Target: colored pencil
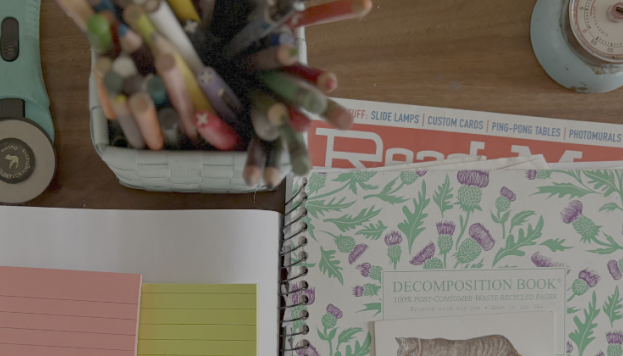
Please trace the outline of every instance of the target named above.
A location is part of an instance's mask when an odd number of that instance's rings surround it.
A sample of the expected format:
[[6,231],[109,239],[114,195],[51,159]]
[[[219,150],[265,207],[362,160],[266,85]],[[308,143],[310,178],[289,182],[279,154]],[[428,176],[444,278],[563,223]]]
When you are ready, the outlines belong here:
[[184,23],[184,31],[202,61],[206,65],[218,64],[220,60],[220,56],[215,56],[218,39],[209,32],[196,21],[189,20]]
[[327,106],[327,97],[314,86],[301,79],[291,75],[277,72],[259,72],[258,77],[267,87],[285,100],[290,104],[298,108],[302,108],[312,113],[318,114],[324,112]]
[[333,73],[325,71],[298,63],[281,69],[283,72],[291,74],[315,84],[319,89],[325,93],[328,93],[336,89],[338,85],[337,76]]
[[201,23],[201,19],[198,13],[191,0],[168,0],[168,2],[175,14],[180,23],[183,23],[188,20],[192,20]]
[[147,93],[139,92],[134,94],[130,97],[128,102],[130,110],[145,141],[148,148],[152,150],[161,150],[164,145],[164,141],[160,127],[155,106],[150,96]]
[[252,106],[250,116],[251,116],[251,120],[255,134],[260,138],[265,141],[273,141],[277,139],[280,134],[279,130],[279,126],[272,124],[269,120],[265,112]]
[[297,110],[291,107],[288,107],[289,119],[289,124],[292,129],[296,132],[302,132],[300,133],[308,132],[312,125],[312,121],[306,116]]
[[174,109],[170,108],[164,108],[158,111],[158,118],[164,139],[166,148],[178,148],[180,141],[180,122],[178,113]]
[[281,139],[278,139],[273,142],[268,142],[264,144],[266,153],[266,162],[264,170],[264,181],[268,189],[273,189],[278,186],[281,181],[281,157],[283,149]]
[[99,14],[94,14],[87,22],[87,32],[86,32],[89,42],[94,50],[101,55],[110,51],[113,46],[113,42],[112,35],[109,23],[105,17]]
[[195,74],[199,72],[204,67],[203,63],[185,32],[175,16],[172,9],[166,1],[162,0],[147,0],[143,6],[149,18],[159,33],[166,37],[177,49],[182,57]]
[[125,80],[123,84],[123,91],[126,95],[130,96],[135,93],[141,91],[145,91],[143,90],[143,86],[145,79],[146,78],[139,74],[135,74],[125,79]]
[[130,146],[136,149],[143,149],[145,146],[145,142],[136,122],[130,111],[126,95],[119,95],[111,99],[111,104],[118,121]]
[[294,14],[295,10],[293,5],[294,1],[288,0],[278,3],[286,6],[278,6],[269,2],[262,2],[257,6],[261,7],[255,11],[253,17],[248,21],[247,25],[232,38],[223,49],[226,58],[231,58],[245,50],[253,43],[263,38],[272,32],[281,25]]
[[287,125],[281,126],[281,137],[288,148],[292,166],[292,172],[297,175],[304,176],[311,170],[311,162],[303,134],[295,132]]
[[261,50],[246,57],[244,61],[244,69],[247,73],[251,73],[259,71],[272,70],[293,65],[298,61],[298,51],[295,47],[287,45],[277,46],[271,47]]
[[326,111],[319,116],[335,127],[342,130],[348,130],[352,126],[354,122],[354,118],[348,110],[337,103],[333,99],[328,99],[328,105]]
[[155,71],[154,59],[149,49],[145,44],[143,38],[131,29],[122,30],[120,26],[120,44],[123,51],[131,56],[137,68],[138,72],[142,75],[146,75],[150,73],[154,73]]
[[166,85],[168,96],[179,115],[181,124],[182,130],[192,141],[197,141],[198,137],[198,133],[196,128],[193,123],[193,118],[195,111],[187,88],[180,70],[173,56],[168,54],[159,56],[156,60],[156,67],[158,74],[162,79]]
[[289,119],[289,113],[286,105],[273,96],[259,89],[257,89],[250,92],[249,96],[250,96],[253,107],[264,115],[272,125],[277,126],[285,124]]
[[251,140],[248,147],[247,152],[247,159],[245,168],[243,172],[243,177],[245,181],[248,186],[256,186],[260,181],[262,174],[262,168],[264,164],[265,157],[265,153],[263,145],[262,140],[255,135]]
[[113,4],[110,0],[88,0],[89,5],[93,8],[95,12],[100,12],[106,10],[110,11],[114,13],[116,12],[116,10]]
[[128,148],[129,144],[117,119],[113,121],[108,121],[109,137],[110,145],[115,147]]
[[93,70],[94,76],[96,80],[98,97],[100,102],[101,107],[105,117],[110,120],[114,120],[116,117],[112,109],[109,96],[104,84],[103,77],[111,70],[112,66],[112,59],[105,57],[99,57],[96,62]]
[[82,32],[87,32],[87,22],[95,13],[89,5],[86,0],[56,0],[56,2],[64,11],[74,22],[78,26]]
[[168,106],[169,102],[166,89],[166,85],[160,77],[156,75],[152,75],[143,81],[145,91],[151,96],[155,103],[157,107]]
[[202,137],[211,145],[220,150],[232,150],[241,145],[242,140],[238,134],[229,126],[216,115],[208,111],[202,110],[195,113],[193,121]]
[[123,18],[126,24],[136,32],[142,36],[144,42],[153,50],[152,45],[152,35],[158,32],[157,31],[154,26],[149,19],[143,8],[139,5],[135,4],[130,4],[124,9],[123,14]]
[[103,79],[106,90],[110,97],[115,97],[123,92],[124,84],[124,78],[117,73],[113,71],[108,71],[105,75]]
[[309,7],[291,17],[286,24],[293,29],[301,27],[328,23],[338,21],[361,17],[365,16],[372,8],[372,0],[340,0],[320,5]]
[[196,77],[180,55],[176,48],[167,40],[162,36],[155,34],[153,36],[154,45],[156,56],[164,54],[170,54],[174,57],[176,64],[179,68],[182,75],[192,102],[195,111],[203,110],[207,110],[213,113],[216,113],[214,109],[201,89],[198,84]]
[[138,71],[134,62],[133,59],[126,55],[122,55],[113,60],[112,69],[115,72],[125,79],[126,79],[134,75],[138,74]]
[[204,93],[212,104],[220,117],[231,126],[236,129],[244,127],[240,122],[238,115],[245,109],[238,97],[234,92],[218,73],[211,67],[205,67],[197,76],[198,82]]

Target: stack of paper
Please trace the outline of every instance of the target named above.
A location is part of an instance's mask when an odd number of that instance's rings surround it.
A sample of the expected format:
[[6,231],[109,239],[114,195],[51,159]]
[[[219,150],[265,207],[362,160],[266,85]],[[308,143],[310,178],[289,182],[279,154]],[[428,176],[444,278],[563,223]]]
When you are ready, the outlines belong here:
[[53,356],[136,356],[137,329],[141,280],[141,275],[8,267],[0,267],[0,355],[13,356],[36,356],[40,355]]
[[221,355],[240,356],[257,354],[257,285],[217,285],[195,284],[144,284],[142,288],[141,313],[139,332],[138,355]]

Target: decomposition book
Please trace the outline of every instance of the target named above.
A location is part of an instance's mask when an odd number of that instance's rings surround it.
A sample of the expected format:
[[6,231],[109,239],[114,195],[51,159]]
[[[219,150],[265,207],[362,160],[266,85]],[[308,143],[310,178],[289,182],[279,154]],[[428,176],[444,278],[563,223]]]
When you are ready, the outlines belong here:
[[[308,178],[295,179],[292,189],[293,198],[287,209],[293,212],[286,217],[286,242],[283,247],[290,280],[289,306],[285,318],[287,355],[334,356],[375,355],[375,343],[380,341],[374,322],[419,319],[412,324],[437,325],[438,333],[426,332],[424,327],[394,337],[459,339],[488,335],[480,333],[484,324],[503,329],[504,322],[472,324],[472,334],[444,334],[442,324],[450,329],[452,322],[432,319],[510,313],[551,313],[555,355],[620,355],[623,351],[623,299],[621,288],[623,281],[623,170],[494,170],[427,171],[423,168],[398,171],[315,172]],[[392,338],[390,350],[376,356],[395,355],[399,344]],[[397,354],[426,356],[417,352]],[[516,331],[509,331],[509,340]]]

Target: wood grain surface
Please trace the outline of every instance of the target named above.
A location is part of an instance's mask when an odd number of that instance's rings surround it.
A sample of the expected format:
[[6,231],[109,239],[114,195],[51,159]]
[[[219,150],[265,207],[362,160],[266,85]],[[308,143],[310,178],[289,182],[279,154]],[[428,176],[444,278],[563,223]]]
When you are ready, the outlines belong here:
[[[309,64],[337,73],[341,86],[333,95],[337,97],[495,112],[577,120],[621,123],[621,89],[607,94],[589,95],[572,92],[553,82],[540,67],[532,51],[530,40],[530,18],[535,1],[455,0],[375,0],[373,11],[364,19],[309,27],[307,31]],[[79,208],[153,209],[229,208],[283,210],[284,186],[276,192],[240,195],[216,195],[149,193],[125,188],[118,184],[114,175],[98,157],[90,142],[88,103],[89,48],[86,40],[52,0],[42,0],[41,46],[44,77],[52,104],[52,113],[57,134],[58,173],[55,182],[45,193],[28,205]]]

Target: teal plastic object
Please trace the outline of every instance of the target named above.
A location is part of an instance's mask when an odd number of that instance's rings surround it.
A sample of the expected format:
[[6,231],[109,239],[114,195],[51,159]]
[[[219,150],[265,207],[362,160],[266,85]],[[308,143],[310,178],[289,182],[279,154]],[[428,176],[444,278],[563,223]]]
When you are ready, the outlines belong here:
[[569,12],[569,0],[538,0],[535,5],[531,20],[531,41],[534,53],[538,61],[547,74],[555,81],[566,88],[581,93],[599,93],[611,91],[623,86],[623,65],[608,65],[593,63],[577,53],[571,46],[565,30]]
[[49,108],[50,104],[43,79],[40,56],[40,0],[0,0],[0,23],[10,17],[15,18],[20,23],[19,48],[20,52],[18,58],[12,62],[0,61],[0,99],[7,98],[17,98],[25,101],[25,117],[33,121],[43,128],[53,142],[55,137],[53,124]]

